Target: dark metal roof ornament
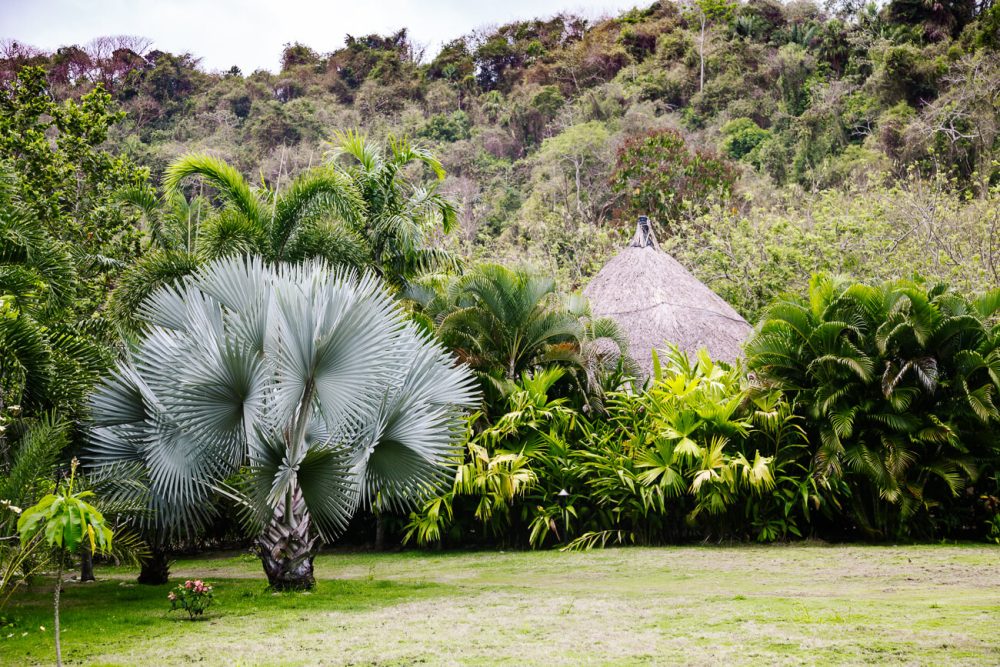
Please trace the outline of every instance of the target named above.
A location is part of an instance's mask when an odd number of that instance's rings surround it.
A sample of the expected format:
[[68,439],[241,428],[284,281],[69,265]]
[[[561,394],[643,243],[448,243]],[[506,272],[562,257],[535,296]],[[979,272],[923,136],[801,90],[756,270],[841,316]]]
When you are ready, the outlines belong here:
[[651,222],[647,216],[643,215],[638,217],[636,232],[628,246],[632,247],[652,247],[659,251],[659,247],[653,231]]

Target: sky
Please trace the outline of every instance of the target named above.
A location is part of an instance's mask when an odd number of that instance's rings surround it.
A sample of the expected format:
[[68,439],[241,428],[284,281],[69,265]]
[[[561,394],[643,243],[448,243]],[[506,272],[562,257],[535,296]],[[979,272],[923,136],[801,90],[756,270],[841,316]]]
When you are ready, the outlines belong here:
[[0,0],[0,38],[10,38],[47,50],[70,44],[83,44],[98,36],[126,34],[151,38],[155,48],[177,53],[188,52],[201,58],[204,69],[225,70],[236,64],[245,72],[261,69],[278,70],[283,44],[298,41],[320,52],[329,52],[343,45],[344,35],[387,34],[406,26],[414,43],[425,46],[429,57],[444,43],[480,27],[568,11],[593,18],[636,6],[652,5],[652,0],[492,0],[485,2],[473,0],[23,0]]

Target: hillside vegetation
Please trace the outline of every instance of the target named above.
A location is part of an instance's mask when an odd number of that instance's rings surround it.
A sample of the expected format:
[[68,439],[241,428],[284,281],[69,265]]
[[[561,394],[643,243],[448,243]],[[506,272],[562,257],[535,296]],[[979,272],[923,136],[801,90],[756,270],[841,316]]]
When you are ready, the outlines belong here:
[[323,54],[301,43],[286,45],[280,72],[205,72],[194,54],[167,54],[139,37],[107,37],[45,53],[16,42],[5,42],[0,74],[10,85],[25,64],[44,68],[47,92],[56,100],[78,99],[99,86],[124,113],[107,135],[111,150],[159,179],[168,163],[191,151],[215,153],[258,181],[275,188],[324,159],[332,132],[355,127],[376,137],[405,135],[433,150],[448,173],[441,190],[460,206],[459,233],[441,241],[464,257],[531,264],[557,276],[564,292],[581,286],[617,248],[638,212],[653,216],[661,239],[679,259],[751,319],[782,290],[803,291],[811,271],[822,270],[869,280],[920,274],[968,289],[998,284],[997,150],[1000,133],[1000,9],[991,2],[896,0],[883,6],[848,3],[822,7],[812,2],[698,0],[686,3],[662,2],[594,22],[567,14],[475,30],[429,55],[415,46],[404,29],[392,35],[347,36],[344,48]]

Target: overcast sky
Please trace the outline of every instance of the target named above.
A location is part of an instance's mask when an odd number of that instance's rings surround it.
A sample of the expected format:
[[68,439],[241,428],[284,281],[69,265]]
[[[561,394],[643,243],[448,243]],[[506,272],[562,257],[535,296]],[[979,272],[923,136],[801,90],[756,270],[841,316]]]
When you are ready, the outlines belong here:
[[50,51],[62,45],[85,43],[96,36],[126,34],[151,38],[156,48],[174,52],[188,51],[201,58],[204,68],[221,71],[237,64],[245,73],[260,68],[277,70],[283,44],[297,40],[323,53],[342,46],[345,35],[385,34],[407,26],[414,42],[427,46],[428,55],[433,55],[442,43],[482,26],[570,11],[592,18],[635,6],[652,4],[652,0],[491,0],[484,2],[474,0],[33,0],[0,0],[0,38],[12,38]]

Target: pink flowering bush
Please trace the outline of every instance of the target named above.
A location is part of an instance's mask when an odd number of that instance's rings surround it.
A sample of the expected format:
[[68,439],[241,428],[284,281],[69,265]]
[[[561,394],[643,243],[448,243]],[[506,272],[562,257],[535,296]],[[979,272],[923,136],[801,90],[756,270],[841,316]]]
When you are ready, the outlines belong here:
[[182,609],[187,611],[191,620],[200,615],[213,603],[213,586],[201,580],[187,580],[182,584],[178,584],[176,588],[169,593],[167,597],[171,604],[171,611]]

